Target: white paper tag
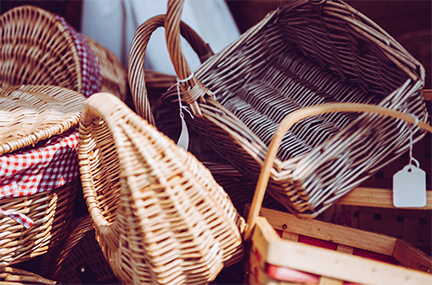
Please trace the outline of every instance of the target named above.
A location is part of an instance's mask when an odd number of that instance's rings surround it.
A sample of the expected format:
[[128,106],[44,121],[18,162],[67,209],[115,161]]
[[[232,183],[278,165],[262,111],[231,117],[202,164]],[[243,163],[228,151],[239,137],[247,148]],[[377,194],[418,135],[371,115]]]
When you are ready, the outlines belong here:
[[427,201],[426,196],[426,180],[425,171],[413,165],[407,165],[393,176],[393,205],[396,207],[422,207],[426,206]]
[[176,145],[182,147],[183,149],[187,151],[188,149],[189,138],[188,133],[187,125],[183,116],[181,114],[180,119],[181,117],[182,128],[180,136]]

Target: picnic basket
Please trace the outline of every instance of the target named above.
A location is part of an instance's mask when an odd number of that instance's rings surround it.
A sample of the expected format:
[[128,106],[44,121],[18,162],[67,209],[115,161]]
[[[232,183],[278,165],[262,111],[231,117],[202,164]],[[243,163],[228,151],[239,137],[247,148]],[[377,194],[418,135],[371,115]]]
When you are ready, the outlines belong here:
[[[432,265],[431,258],[424,253],[405,242],[396,238],[310,219],[299,219],[287,213],[261,208],[262,201],[269,178],[272,165],[284,134],[297,122],[312,115],[334,112],[365,112],[378,114],[403,120],[410,123],[414,123],[416,119],[411,116],[391,109],[373,105],[361,104],[334,103],[319,106],[307,107],[296,111],[284,118],[271,142],[248,215],[247,226],[244,238],[249,245],[249,261],[247,265],[248,283],[253,284],[391,284],[430,284],[432,277],[431,273]],[[432,127],[420,121],[419,126],[432,133]],[[319,245],[325,249],[318,248],[299,243],[301,235],[304,243],[308,244]],[[328,248],[343,252],[341,253],[329,251]],[[364,258],[367,257],[380,260],[376,261]],[[276,231],[284,238],[291,241],[281,239]],[[346,254],[353,254],[359,256],[351,256]],[[265,217],[258,217],[259,213]],[[394,264],[387,264],[380,261]]]
[[0,16],[0,37],[2,41],[0,48],[0,86],[14,86],[24,84],[51,85],[64,87],[83,94],[87,97],[94,93],[102,91],[114,94],[123,100],[126,100],[126,74],[119,61],[113,53],[92,39],[78,32],[72,27],[60,16],[51,13],[40,8],[28,5],[11,8]]
[[179,147],[132,111],[115,96],[105,93],[100,93],[92,96],[85,102],[79,130],[79,161],[83,191],[96,233],[96,238],[106,258],[116,275],[122,282],[138,284],[204,284],[212,281],[223,267],[240,261],[243,257],[243,245],[241,237],[244,221],[234,208],[228,196],[213,179],[209,171],[194,157]]
[[[335,102],[366,103],[390,108],[415,115],[422,121],[427,121],[427,113],[421,93],[424,82],[424,68],[399,44],[383,30],[366,17],[342,1],[292,1],[270,13],[261,21],[220,52],[210,58],[192,73],[182,53],[179,35],[179,23],[181,16],[183,1],[169,0],[165,23],[166,41],[173,65],[179,79],[182,106],[187,108],[191,116],[184,112],[187,124],[197,131],[213,149],[238,169],[256,181],[264,160],[266,151],[277,126],[284,116],[297,109],[307,106]],[[378,118],[374,115],[353,113],[347,114],[342,113],[316,116],[300,122],[286,135],[272,169],[269,186],[269,193],[293,213],[303,217],[315,217],[331,206],[333,202],[359,185],[379,169],[398,157],[407,149],[408,129],[401,123],[389,118]],[[179,106],[177,86],[173,86],[163,96],[163,100],[170,101],[174,107]],[[137,109],[146,109],[145,92],[139,90],[134,96]],[[415,143],[425,135],[416,129],[414,139]],[[145,54],[145,44],[140,51]]]
[[24,261],[45,253],[49,248],[53,247],[65,238],[70,219],[79,177],[78,160],[76,150],[78,143],[78,135],[74,127],[78,123],[85,97],[77,92],[57,86],[44,86],[25,85],[0,88],[0,221],[0,267]]

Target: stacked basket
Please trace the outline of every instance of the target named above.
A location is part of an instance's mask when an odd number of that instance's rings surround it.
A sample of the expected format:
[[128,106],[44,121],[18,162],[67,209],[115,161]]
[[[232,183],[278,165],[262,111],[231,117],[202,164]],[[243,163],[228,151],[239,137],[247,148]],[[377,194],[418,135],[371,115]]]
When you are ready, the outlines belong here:
[[0,125],[1,132],[0,143],[0,215],[0,266],[21,262],[44,253],[65,238],[70,224],[76,188],[79,186],[79,176],[77,151],[78,137],[76,125],[80,119],[84,98],[102,90],[110,92],[123,99],[126,95],[125,71],[113,54],[93,40],[77,32],[61,17],[32,6],[21,6],[10,10],[0,16],[0,38],[2,43],[0,47]]

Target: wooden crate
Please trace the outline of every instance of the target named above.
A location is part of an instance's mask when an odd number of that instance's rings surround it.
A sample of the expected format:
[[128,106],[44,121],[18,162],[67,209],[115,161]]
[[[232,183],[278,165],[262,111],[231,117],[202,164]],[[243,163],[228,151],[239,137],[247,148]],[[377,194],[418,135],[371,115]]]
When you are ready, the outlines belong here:
[[[247,267],[246,282],[252,284],[417,284],[432,284],[432,277],[430,273],[432,266],[431,258],[423,252],[403,241],[397,238],[315,220],[309,220],[299,219],[290,214],[268,209],[262,208],[260,214],[264,217],[259,218],[253,234],[249,260]],[[319,245],[324,248],[310,245]]]
[[[426,173],[426,186],[428,190],[428,206],[418,209],[407,209],[395,208],[392,204],[392,181],[393,175],[404,167],[409,161],[409,157],[408,152],[403,155],[382,169],[375,175],[363,183],[362,186],[342,198],[334,205],[323,213],[319,218],[325,221],[373,232],[385,234],[399,238],[417,247],[429,255],[432,255],[432,206],[432,181],[431,177],[432,171],[431,149],[432,143],[431,134],[428,133],[425,137],[413,146],[413,157],[419,161],[421,167]],[[423,95],[429,111],[431,111],[431,104],[432,94],[431,90],[424,90]]]

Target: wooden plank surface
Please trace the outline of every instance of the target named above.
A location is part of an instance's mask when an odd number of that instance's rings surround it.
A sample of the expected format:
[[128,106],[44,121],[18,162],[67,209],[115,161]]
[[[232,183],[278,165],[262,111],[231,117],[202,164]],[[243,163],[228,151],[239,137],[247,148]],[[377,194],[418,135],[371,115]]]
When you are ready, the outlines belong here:
[[427,89],[423,90],[423,96],[426,101],[431,101],[432,99],[432,90],[430,89]]
[[277,266],[281,266],[332,278],[365,284],[373,285],[392,284],[392,285],[403,284],[430,285],[432,281],[432,275],[426,273],[397,266],[337,252],[303,244],[280,239],[265,218],[259,217],[252,237],[253,247],[257,247],[263,256],[263,261]]
[[393,255],[396,259],[401,260],[401,264],[407,267],[419,270],[430,273],[432,269],[432,261],[428,255],[418,249],[411,246],[406,242],[401,240],[397,240],[394,253]]
[[417,208],[396,208],[393,204],[393,200],[392,196],[393,194],[391,189],[376,188],[364,187],[359,187],[345,195],[336,202],[336,204],[343,205],[371,207],[384,208],[405,209],[432,210],[432,190],[427,190],[427,204],[425,207]]
[[392,256],[396,243],[396,238],[387,236],[380,234],[368,232],[357,229],[311,219],[300,219],[290,214],[264,208],[262,208],[260,214],[266,218],[273,228],[284,231],[300,235],[316,238],[322,240],[329,241],[349,247],[353,247],[383,254],[388,256]]

